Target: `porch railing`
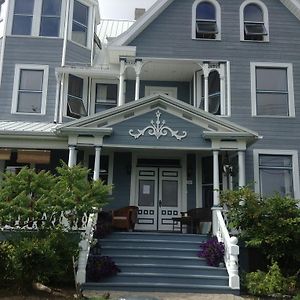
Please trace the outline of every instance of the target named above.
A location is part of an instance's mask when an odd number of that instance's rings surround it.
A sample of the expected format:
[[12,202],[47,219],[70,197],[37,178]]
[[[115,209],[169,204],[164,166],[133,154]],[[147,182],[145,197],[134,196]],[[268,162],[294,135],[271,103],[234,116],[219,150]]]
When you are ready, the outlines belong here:
[[229,276],[229,287],[233,289],[240,289],[240,280],[238,270],[238,259],[239,251],[238,240],[235,236],[230,237],[229,233],[224,220],[222,212],[222,208],[213,208],[213,221],[215,222],[214,226],[213,233],[218,239],[218,241],[224,243],[225,251],[224,256],[224,260]]

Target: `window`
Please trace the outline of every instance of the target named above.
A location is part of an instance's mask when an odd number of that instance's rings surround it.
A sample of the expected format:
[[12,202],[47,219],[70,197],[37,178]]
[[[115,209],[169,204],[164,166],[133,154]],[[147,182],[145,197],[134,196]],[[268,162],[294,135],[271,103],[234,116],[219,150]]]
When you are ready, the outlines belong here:
[[218,72],[216,71],[212,71],[214,72],[210,72],[208,80],[208,88],[209,86],[208,92],[209,108],[209,112],[215,115],[220,115],[220,77]]
[[116,84],[111,84],[97,83],[96,86],[96,103],[115,104],[117,103],[118,85]]
[[72,31],[72,35],[71,39],[75,42],[84,46],[87,46],[88,32],[89,12],[89,7],[76,0],[74,0],[73,14]]
[[282,117],[295,116],[293,82],[293,76],[292,65],[288,64],[277,64],[269,63],[267,64],[251,63],[251,70],[252,110],[252,116],[280,116]]
[[46,110],[47,84],[48,86],[48,66],[22,65],[16,65],[14,86],[12,108],[12,113],[39,114],[45,114]]
[[67,108],[67,116],[69,116],[75,118],[79,118],[87,115],[83,100],[84,86],[84,81],[83,79],[73,75],[69,75],[68,91]]
[[192,29],[192,38],[197,39],[212,39],[210,40],[220,39],[220,7],[217,1],[213,0],[207,1],[199,0],[194,2],[193,8]]
[[297,151],[281,150],[254,150],[254,171],[256,188],[256,192],[260,193],[261,196],[270,196],[277,192],[282,196],[299,197],[299,184],[298,155]]
[[172,87],[154,86],[145,86],[145,96],[149,96],[159,94],[164,94],[170,96],[174,98],[177,98],[177,87]]
[[61,0],[43,0],[42,7],[41,17],[40,30],[40,36],[46,36],[57,37],[59,36],[60,26],[61,4]]
[[241,25],[241,40],[248,41],[268,41],[269,37],[268,32],[268,12],[266,7],[261,1],[257,0],[248,0],[243,3],[240,9]]
[[15,35],[31,35],[34,5],[34,0],[26,0],[28,1],[20,0],[15,0],[14,11],[12,29],[12,34]]

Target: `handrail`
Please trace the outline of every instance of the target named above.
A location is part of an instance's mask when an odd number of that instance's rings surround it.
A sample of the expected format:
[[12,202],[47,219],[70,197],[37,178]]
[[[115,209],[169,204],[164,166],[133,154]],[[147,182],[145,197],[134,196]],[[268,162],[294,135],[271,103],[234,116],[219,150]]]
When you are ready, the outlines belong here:
[[222,208],[220,207],[213,208],[214,222],[216,222],[215,227],[213,234],[217,237],[218,241],[224,243],[225,252],[224,253],[224,260],[229,276],[229,287],[233,289],[240,289],[240,280],[238,270],[238,259],[239,251],[238,240],[235,236],[230,237],[229,233],[224,220],[222,213]]
[[92,241],[93,241],[93,236],[95,228],[97,223],[98,213],[93,213],[89,215],[89,217],[87,225],[86,230],[82,235],[82,239],[79,243],[79,248],[80,250],[78,260],[78,265],[76,277],[76,285],[80,285],[86,282],[86,268]]

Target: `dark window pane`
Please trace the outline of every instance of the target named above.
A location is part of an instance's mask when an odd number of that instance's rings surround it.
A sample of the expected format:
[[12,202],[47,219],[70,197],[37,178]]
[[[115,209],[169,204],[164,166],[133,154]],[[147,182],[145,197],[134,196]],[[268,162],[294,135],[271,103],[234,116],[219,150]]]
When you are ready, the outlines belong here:
[[269,167],[283,167],[292,168],[292,157],[288,155],[259,155],[259,164],[260,166]]
[[31,34],[32,18],[31,16],[23,16],[15,15],[14,17],[12,30],[12,34],[15,35],[29,35]]
[[196,19],[200,19],[215,20],[216,18],[216,14],[214,5],[208,2],[204,2],[199,4],[198,5],[196,9]]
[[261,9],[258,5],[254,4],[250,4],[246,6],[244,10],[244,21],[251,22],[263,22],[263,13]]
[[289,115],[288,104],[288,95],[286,94],[263,93],[262,93],[257,93],[257,115],[270,115],[287,116]]
[[74,6],[73,19],[78,22],[86,26],[88,25],[88,11],[89,11],[88,7],[75,0],[74,2]]
[[60,22],[60,18],[56,17],[42,17],[41,19],[40,36],[46,36],[57,37],[59,36]]
[[61,0],[43,0],[42,13],[42,15],[55,16],[60,16],[61,6]]
[[34,0],[15,0],[14,14],[26,14],[31,15],[33,14]]
[[165,207],[177,207],[178,205],[178,181],[162,180],[162,206]]
[[96,102],[109,102],[116,103],[117,97],[117,84],[97,84],[96,87]]
[[30,113],[41,113],[41,107],[42,93],[40,92],[36,93],[30,92],[19,92],[18,103],[17,112]]
[[43,71],[39,70],[21,70],[20,75],[20,82],[19,89],[21,90],[42,91],[43,79]]
[[282,196],[289,196],[293,197],[293,185],[292,170],[272,169],[260,169],[260,187],[261,195],[264,196],[270,196],[277,192],[278,193]]
[[218,115],[220,114],[220,77],[218,72],[216,71],[214,71],[209,74],[208,82],[209,84],[209,112],[213,114]]
[[68,115],[72,117],[77,118],[82,116],[86,116],[87,115],[85,107],[82,100],[77,98],[71,97],[73,96],[68,96]]
[[197,21],[197,25],[196,27],[197,33],[210,34],[214,34],[218,33],[217,26],[215,22]]
[[83,98],[83,79],[73,75],[69,75],[69,79],[68,92],[69,95],[74,96],[81,99]]
[[154,192],[155,185],[155,181],[153,180],[139,180],[139,191],[138,206],[154,206],[154,202],[155,194],[154,196],[155,190]]
[[265,27],[264,24],[246,23],[245,26],[245,34],[248,35],[267,35],[267,32]]
[[256,68],[256,86],[257,90],[276,91],[286,91],[288,90],[287,85],[287,70],[284,68]]
[[73,41],[85,46],[86,46],[87,42],[87,28],[77,23],[73,22],[72,33],[72,39]]

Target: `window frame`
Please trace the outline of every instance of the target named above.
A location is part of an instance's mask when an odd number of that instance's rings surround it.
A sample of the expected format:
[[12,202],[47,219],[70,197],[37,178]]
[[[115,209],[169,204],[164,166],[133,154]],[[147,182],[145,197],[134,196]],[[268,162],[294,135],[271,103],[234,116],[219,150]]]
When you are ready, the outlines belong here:
[[[92,21],[93,8],[90,3],[89,1],[82,0],[72,0],[70,3],[69,17],[68,28],[68,39],[73,43],[79,46],[87,49],[91,49],[93,45],[93,36],[94,34],[92,29],[93,27],[93,19]],[[88,15],[87,34],[87,41],[86,45],[84,45],[72,40],[73,19],[74,9],[74,2],[77,1],[83,5],[88,7]]]
[[[14,79],[13,90],[12,101],[11,114],[33,115],[45,115],[46,113],[47,96],[48,90],[49,69],[49,65],[42,65],[22,64],[16,64],[15,66]],[[43,82],[42,89],[41,108],[41,112],[39,113],[17,112],[18,105],[18,100],[20,81],[21,70],[34,70],[43,71]]]
[[254,177],[254,182],[255,192],[260,195],[260,175],[259,156],[262,155],[291,156],[292,158],[292,172],[294,199],[299,199],[300,195],[299,182],[299,170],[298,151],[296,150],[283,150],[263,149],[254,149],[253,152]]
[[[284,118],[291,118],[295,117],[295,113],[294,92],[293,67],[292,63],[272,63],[254,62],[250,62],[251,85],[251,101],[252,113],[252,117],[261,117]],[[287,76],[288,98],[288,109],[289,113],[287,116],[275,115],[257,115],[257,108],[256,85],[256,68],[263,68],[278,69],[283,68],[287,70]]]
[[31,34],[29,35],[16,35],[12,34],[12,31],[14,15],[15,0],[11,0],[8,11],[8,19],[7,30],[6,28],[7,35],[15,37],[44,38],[48,39],[63,38],[64,33],[64,29],[65,23],[64,18],[67,7],[66,6],[66,1],[61,1],[60,27],[59,34],[57,37],[49,36],[41,36],[40,33],[40,29],[42,13],[42,8],[43,0],[34,0],[34,5],[32,23]]
[[[192,7],[192,39],[195,40],[214,41],[222,40],[221,39],[221,8],[219,3],[215,0],[195,0]],[[217,34],[216,32],[216,37],[215,39],[199,38],[196,37],[196,20],[197,22],[196,15],[196,10],[198,5],[203,2],[208,2],[212,4],[215,8],[216,18],[216,24],[218,32]]]
[[[270,40],[270,35],[269,20],[268,9],[267,7],[262,1],[258,0],[246,0],[241,4],[240,9],[240,41],[262,43],[271,41]],[[244,31],[244,11],[245,7],[250,4],[255,4],[261,8],[263,15],[263,20],[264,24],[267,34],[263,36],[263,40],[245,40]]]
[[119,80],[117,80],[111,79],[113,80],[105,79],[95,79],[97,80],[92,80],[91,89],[91,113],[95,115],[96,111],[95,107],[97,103],[96,101],[96,88],[97,84],[116,84],[117,86],[117,96],[116,103],[115,105],[111,103],[107,102],[100,102],[97,104],[100,104],[104,106],[112,107],[116,107],[118,102],[119,86]]

